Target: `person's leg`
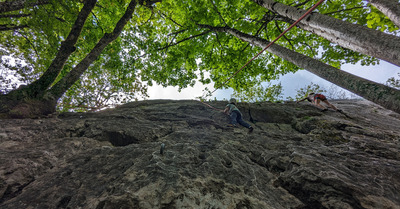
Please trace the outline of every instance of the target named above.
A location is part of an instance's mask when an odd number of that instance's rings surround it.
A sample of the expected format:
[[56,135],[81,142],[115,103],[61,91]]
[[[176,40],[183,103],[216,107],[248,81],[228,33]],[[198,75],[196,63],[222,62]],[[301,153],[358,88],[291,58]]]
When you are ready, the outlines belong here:
[[237,112],[233,111],[230,115],[230,124],[235,126],[237,122],[237,116],[238,116]]
[[325,103],[330,107],[336,111],[339,110],[337,108],[326,100],[322,101]]
[[314,104],[318,107],[322,108],[323,110],[327,110],[327,108],[320,104],[320,102],[321,100],[317,98],[318,99],[314,100]]
[[239,113],[237,117],[237,122],[241,125],[247,128],[250,128],[251,126],[243,120],[241,115]]

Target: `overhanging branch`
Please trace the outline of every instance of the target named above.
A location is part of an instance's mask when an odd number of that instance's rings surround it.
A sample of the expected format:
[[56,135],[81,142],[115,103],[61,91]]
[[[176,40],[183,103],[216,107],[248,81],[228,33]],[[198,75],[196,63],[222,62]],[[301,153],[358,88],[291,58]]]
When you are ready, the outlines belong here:
[[49,3],[49,0],[38,0],[35,2],[34,2],[27,0],[13,0],[15,1],[10,1],[0,2],[0,13],[8,12],[13,11],[17,11],[23,9],[27,7],[31,7],[36,6],[47,4]]
[[197,37],[199,37],[207,34],[211,32],[213,30],[208,30],[199,34],[188,37],[181,40],[177,42],[173,43],[161,48],[157,49],[158,50],[163,50],[169,48],[169,47],[177,45],[185,41],[193,39]]

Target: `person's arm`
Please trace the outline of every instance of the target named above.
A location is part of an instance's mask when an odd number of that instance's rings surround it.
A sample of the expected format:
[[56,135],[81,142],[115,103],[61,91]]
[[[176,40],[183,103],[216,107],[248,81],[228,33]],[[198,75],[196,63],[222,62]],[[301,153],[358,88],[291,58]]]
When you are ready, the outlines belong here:
[[224,109],[224,113],[228,115],[229,115],[229,107],[227,107]]
[[307,99],[307,97],[306,97],[298,101],[295,102],[297,103],[301,102]]

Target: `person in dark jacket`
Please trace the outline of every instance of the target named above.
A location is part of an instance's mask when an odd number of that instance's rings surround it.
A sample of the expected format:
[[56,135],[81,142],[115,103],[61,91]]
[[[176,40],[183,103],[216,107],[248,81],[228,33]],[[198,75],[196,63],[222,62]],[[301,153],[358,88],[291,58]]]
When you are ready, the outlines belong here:
[[254,128],[242,119],[242,114],[236,105],[236,99],[232,98],[231,98],[228,105],[227,104],[225,110],[224,108],[224,113],[230,116],[230,122],[229,126],[234,127],[236,127],[237,122],[238,123],[243,126],[249,129],[249,132],[252,132]]

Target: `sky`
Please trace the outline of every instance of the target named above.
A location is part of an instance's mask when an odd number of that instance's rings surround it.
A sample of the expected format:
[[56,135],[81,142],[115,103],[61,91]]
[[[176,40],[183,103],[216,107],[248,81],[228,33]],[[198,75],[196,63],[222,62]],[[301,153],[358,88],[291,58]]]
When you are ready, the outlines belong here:
[[[293,97],[297,94],[297,90],[310,84],[311,83],[317,84],[325,89],[329,89],[333,84],[305,70],[301,70],[294,73],[290,73],[283,76],[278,80],[271,82],[274,84],[281,82],[283,89],[283,98]],[[378,83],[385,84],[388,78],[392,77],[399,78],[398,73],[400,73],[400,68],[384,61],[380,61],[380,65],[370,66],[362,66],[359,64],[346,64],[341,67],[341,69],[350,73]],[[180,100],[184,99],[191,100],[203,95],[203,89],[207,87],[212,90],[214,89],[212,84],[206,85],[201,85],[198,81],[194,87],[184,89],[180,92],[178,92],[178,88],[172,87],[164,88],[160,86],[154,86],[149,88],[148,91],[149,99],[173,99]],[[233,89],[216,90],[213,95],[213,96],[208,99],[227,100],[232,97]],[[340,87],[336,87],[340,90],[346,91]]]

